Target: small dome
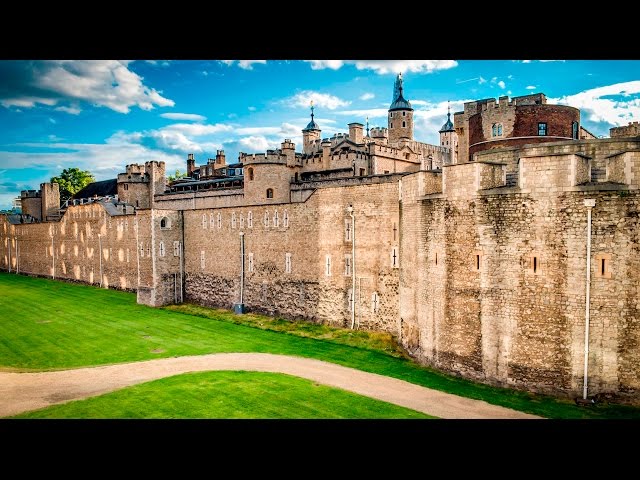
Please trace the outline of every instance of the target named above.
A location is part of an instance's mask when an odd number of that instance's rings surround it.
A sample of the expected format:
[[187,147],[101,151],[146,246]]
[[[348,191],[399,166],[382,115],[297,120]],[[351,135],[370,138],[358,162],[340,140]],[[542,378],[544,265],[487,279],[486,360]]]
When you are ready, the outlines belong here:
[[403,82],[402,75],[399,73],[394,84],[394,89],[393,100],[389,108],[389,111],[400,110],[413,110],[413,109],[409,101],[404,98],[403,93]]
[[321,130],[320,129],[316,122],[312,119],[303,131],[317,130]]
[[441,133],[455,131],[453,127],[453,125],[450,119],[450,114],[448,114],[448,116],[447,120],[440,130],[439,129],[439,133]]

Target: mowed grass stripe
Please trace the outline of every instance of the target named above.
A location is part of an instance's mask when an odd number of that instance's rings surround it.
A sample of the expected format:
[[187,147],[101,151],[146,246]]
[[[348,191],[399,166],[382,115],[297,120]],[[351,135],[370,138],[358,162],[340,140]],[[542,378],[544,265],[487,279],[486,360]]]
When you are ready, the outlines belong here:
[[[438,372],[420,365],[406,358],[399,358],[379,349],[378,343],[368,341],[370,334],[366,332],[350,332],[325,326],[310,326],[304,323],[289,323],[255,315],[246,317],[187,305],[178,307],[196,314],[187,314],[169,309],[156,309],[136,304],[136,294],[0,272],[0,367],[46,370],[137,361],[165,357],[224,352],[254,352],[284,354],[315,358],[396,378],[427,387],[550,418],[640,418],[640,409],[626,406],[601,404],[590,407],[579,407],[571,400],[488,386]],[[319,334],[323,339],[305,338],[296,335],[298,324],[302,332],[336,332],[335,338],[326,338],[326,333]],[[261,327],[233,323],[245,319],[258,319]],[[269,328],[279,329],[285,324],[289,332],[270,331]],[[337,342],[352,342],[348,346]],[[44,320],[51,323],[37,323]]]
[[226,419],[418,419],[435,418],[416,411],[335,388],[317,384],[309,380],[283,374],[241,371],[237,372],[222,371],[184,374],[129,387],[97,397],[67,403],[19,415],[12,418],[58,418],[106,419],[121,418],[148,419],[203,418]]

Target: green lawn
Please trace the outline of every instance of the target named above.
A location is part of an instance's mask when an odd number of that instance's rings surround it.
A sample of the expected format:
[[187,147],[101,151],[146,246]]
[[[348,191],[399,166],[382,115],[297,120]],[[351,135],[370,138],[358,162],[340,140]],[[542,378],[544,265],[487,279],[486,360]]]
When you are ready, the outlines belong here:
[[404,419],[434,418],[416,411],[316,383],[309,380],[282,374],[240,371],[236,372],[222,371],[178,375],[126,388],[101,396],[54,406],[20,415],[13,418],[92,418],[179,419],[196,418],[239,419]]
[[172,309],[156,309],[138,305],[134,294],[0,272],[0,367],[37,370],[57,369],[127,362],[165,357],[222,352],[261,352],[294,355],[315,358],[405,380],[420,385],[551,418],[640,418],[640,408],[603,404],[587,407],[578,407],[571,401],[489,386],[446,375],[421,366],[402,356],[399,349],[391,346],[384,335],[355,332],[304,323],[287,323],[286,331],[278,331],[283,321],[255,315],[244,317],[194,306],[182,306]]

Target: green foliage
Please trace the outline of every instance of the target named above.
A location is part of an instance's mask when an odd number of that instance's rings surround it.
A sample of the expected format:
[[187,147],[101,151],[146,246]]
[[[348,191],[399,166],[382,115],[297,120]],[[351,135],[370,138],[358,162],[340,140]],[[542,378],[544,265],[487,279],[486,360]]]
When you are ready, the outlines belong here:
[[366,371],[396,378],[427,387],[550,418],[640,418],[640,408],[603,403],[579,408],[571,399],[561,399],[477,383],[435,371],[398,355],[401,349],[390,351],[386,344],[378,345],[375,335],[369,337],[363,332],[354,332],[306,323],[286,322],[286,331],[278,331],[286,321],[255,315],[237,324],[243,317],[221,310],[203,312],[202,307],[184,306],[185,311],[191,309],[196,315],[182,313],[174,308],[157,309],[136,304],[136,294],[0,272],[0,366],[14,370],[47,370],[138,361],[156,358],[224,352],[263,352],[315,358]]
[[321,385],[309,380],[283,374],[240,371],[220,371],[216,372],[192,373],[174,376],[126,388],[101,396],[71,402],[21,414],[14,418],[73,418],[92,419],[101,418],[171,419],[202,418],[233,419],[344,419],[433,418],[423,413],[335,388]]
[[174,174],[170,174],[167,178],[167,182],[172,182],[180,178],[184,178],[188,176],[186,172],[182,172],[178,169],[176,169]]
[[64,169],[59,176],[51,177],[50,182],[59,184],[61,202],[67,200],[87,185],[95,181],[94,176],[89,171],[81,170],[78,168],[74,167]]

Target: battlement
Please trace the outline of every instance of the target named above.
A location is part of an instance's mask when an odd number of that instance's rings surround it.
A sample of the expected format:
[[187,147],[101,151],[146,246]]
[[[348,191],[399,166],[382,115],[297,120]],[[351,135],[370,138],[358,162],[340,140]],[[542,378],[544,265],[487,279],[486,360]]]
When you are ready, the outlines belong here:
[[541,105],[547,103],[547,96],[543,93],[538,93],[523,96],[513,97],[510,101],[508,96],[500,96],[496,102],[496,98],[488,98],[464,103],[464,112],[456,112],[456,114],[463,113],[469,116],[484,111],[497,108],[503,108],[515,106],[532,105]]
[[614,127],[610,129],[610,137],[612,138],[627,137],[631,137],[640,136],[640,124],[637,120],[633,122],[629,122],[627,126]]
[[370,136],[373,138],[388,138],[388,128],[384,127],[376,127],[370,129]]
[[21,199],[28,198],[41,198],[41,191],[37,190],[24,190],[20,192],[21,198]]
[[240,152],[238,160],[241,164],[248,165],[258,163],[276,163],[287,164],[287,157],[283,153],[281,149],[277,149],[275,150],[268,150],[263,154],[249,154]]

